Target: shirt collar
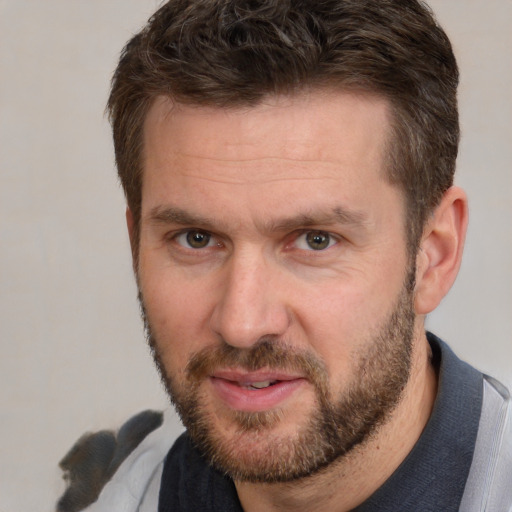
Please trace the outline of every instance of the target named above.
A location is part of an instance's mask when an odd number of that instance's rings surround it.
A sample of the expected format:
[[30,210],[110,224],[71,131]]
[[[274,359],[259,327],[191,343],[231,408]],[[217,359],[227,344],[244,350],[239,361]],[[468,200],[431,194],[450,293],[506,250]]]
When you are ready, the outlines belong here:
[[390,478],[367,500],[354,510],[358,512],[407,512],[411,510],[434,511],[458,511],[472,460],[478,428],[482,403],[482,374],[466,363],[457,358],[447,345],[431,333],[427,333],[427,338],[431,346],[434,360],[439,362],[439,381],[438,392],[431,417],[418,441],[408,456]]

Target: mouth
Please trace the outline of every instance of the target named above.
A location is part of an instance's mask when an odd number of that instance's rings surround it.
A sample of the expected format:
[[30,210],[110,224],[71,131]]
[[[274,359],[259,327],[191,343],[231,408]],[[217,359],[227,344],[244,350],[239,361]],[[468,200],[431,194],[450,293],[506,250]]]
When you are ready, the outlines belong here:
[[244,386],[248,389],[263,389],[274,385],[280,381],[270,381],[266,380],[268,381],[254,382]]
[[259,371],[246,373],[237,371],[227,370],[215,372],[209,379],[217,398],[231,409],[242,411],[253,412],[270,410],[283,405],[306,381],[305,377],[298,375],[290,375],[273,372],[263,372]]

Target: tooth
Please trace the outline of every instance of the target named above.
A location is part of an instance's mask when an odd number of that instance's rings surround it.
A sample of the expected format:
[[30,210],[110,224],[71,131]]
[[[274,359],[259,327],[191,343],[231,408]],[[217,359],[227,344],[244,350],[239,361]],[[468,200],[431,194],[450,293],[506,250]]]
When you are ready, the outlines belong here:
[[271,382],[272,381],[266,380],[268,381],[254,382],[249,385],[249,386],[253,388],[260,389],[270,386]]

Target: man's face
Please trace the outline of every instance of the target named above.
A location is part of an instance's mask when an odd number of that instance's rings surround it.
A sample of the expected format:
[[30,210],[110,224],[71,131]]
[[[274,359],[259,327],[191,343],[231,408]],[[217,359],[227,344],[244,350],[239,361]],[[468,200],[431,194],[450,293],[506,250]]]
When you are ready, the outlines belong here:
[[342,93],[313,93],[290,97],[270,98],[257,107],[234,110],[177,105],[160,98],[150,110],[145,126],[145,153],[138,279],[154,356],[172,397],[191,436],[213,462],[238,480],[283,481],[311,474],[365,440],[386,419],[395,406],[408,379],[414,322],[412,295],[414,272],[406,250],[403,195],[385,179],[385,145],[389,127],[387,102],[371,96]]

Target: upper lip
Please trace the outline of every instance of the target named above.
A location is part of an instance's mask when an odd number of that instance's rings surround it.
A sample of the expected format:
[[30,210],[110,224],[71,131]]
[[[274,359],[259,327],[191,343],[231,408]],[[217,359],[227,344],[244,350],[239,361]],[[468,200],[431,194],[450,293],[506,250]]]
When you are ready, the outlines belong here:
[[277,381],[289,381],[304,378],[302,375],[292,375],[281,371],[263,370],[259,370],[250,372],[230,369],[218,370],[212,373],[211,377],[225,380],[235,382],[241,385],[248,385],[255,382],[263,382],[268,381],[272,382]]

